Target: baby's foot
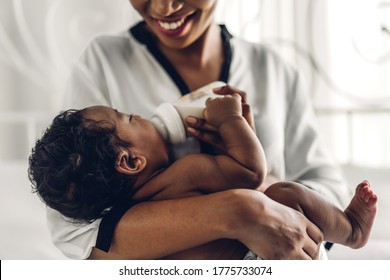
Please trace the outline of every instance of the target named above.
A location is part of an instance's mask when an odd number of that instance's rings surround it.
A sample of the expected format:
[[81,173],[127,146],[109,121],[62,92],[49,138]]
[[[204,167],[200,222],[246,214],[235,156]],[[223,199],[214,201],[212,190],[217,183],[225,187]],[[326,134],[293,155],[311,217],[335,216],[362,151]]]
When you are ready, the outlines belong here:
[[377,196],[371,189],[368,181],[364,181],[357,186],[355,194],[345,212],[349,219],[351,223],[352,227],[352,233],[346,245],[350,247],[355,249],[363,247],[367,242],[369,238],[371,232],[377,209],[377,203],[378,199]]

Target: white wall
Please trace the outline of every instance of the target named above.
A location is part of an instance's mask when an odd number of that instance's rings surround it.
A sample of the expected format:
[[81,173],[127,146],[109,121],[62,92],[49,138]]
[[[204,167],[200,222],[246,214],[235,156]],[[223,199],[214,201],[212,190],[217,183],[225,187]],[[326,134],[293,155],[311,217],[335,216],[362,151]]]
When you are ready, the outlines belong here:
[[48,124],[51,119],[61,108],[63,90],[70,65],[91,38],[99,33],[108,32],[127,28],[137,17],[127,0],[36,0],[32,1],[22,0],[0,0],[1,4],[0,15],[0,161],[17,160],[26,160],[35,139]]

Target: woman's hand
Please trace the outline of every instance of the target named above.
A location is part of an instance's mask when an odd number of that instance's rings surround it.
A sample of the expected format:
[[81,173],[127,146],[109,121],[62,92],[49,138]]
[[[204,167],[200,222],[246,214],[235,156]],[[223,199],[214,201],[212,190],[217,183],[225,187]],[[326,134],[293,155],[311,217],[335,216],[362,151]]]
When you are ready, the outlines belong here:
[[242,223],[236,226],[235,236],[250,249],[259,256],[264,259],[317,259],[320,246],[323,240],[323,234],[317,226],[312,223],[301,213],[274,201],[267,197],[262,193],[249,190],[240,190],[240,195],[248,196],[243,201],[242,209],[236,213],[240,215]]

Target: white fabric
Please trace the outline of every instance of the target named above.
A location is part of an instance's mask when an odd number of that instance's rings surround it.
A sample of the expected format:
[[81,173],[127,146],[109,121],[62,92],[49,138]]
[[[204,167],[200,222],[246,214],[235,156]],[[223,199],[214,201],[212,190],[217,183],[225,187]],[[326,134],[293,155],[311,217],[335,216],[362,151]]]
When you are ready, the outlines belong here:
[[[319,249],[318,256],[318,260],[328,260],[328,257],[324,246],[321,245]],[[252,251],[248,251],[248,253],[244,256],[243,260],[262,260],[261,257],[258,256],[254,253]]]
[[[323,147],[317,132],[313,112],[309,103],[309,98],[304,92],[299,78],[296,72],[271,51],[259,45],[246,42],[234,37],[231,41],[233,56],[228,84],[246,92],[254,113],[257,133],[263,145],[270,172],[282,179],[299,181],[324,194],[337,203],[344,204],[344,199],[350,195],[348,190],[343,183],[339,172]],[[92,41],[73,68],[67,90],[63,109],[73,108],[78,109],[97,104],[112,106],[120,111],[139,114],[146,118],[151,117],[154,110],[160,103],[175,100],[181,96],[179,90],[163,68],[148,51],[146,47],[135,40],[129,32],[125,31],[119,34],[102,36]],[[51,226],[53,241],[64,254],[76,258],[85,258],[89,253],[96,238],[96,230],[87,230],[68,223],[57,215],[49,215],[48,222]],[[77,244],[77,253],[69,243]]]
[[100,223],[100,219],[90,223],[75,223],[65,217],[57,211],[47,207],[46,210],[46,214],[48,222],[48,228],[52,238],[53,244],[67,257],[71,259],[87,259],[96,243],[98,230]]

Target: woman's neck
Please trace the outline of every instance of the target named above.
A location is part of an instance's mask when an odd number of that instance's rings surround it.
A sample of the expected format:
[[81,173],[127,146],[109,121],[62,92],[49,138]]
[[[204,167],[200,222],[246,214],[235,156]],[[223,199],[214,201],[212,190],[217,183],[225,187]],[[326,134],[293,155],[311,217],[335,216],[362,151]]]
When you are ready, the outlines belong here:
[[[160,44],[159,47],[162,53],[165,55],[185,81],[191,90],[193,90],[213,81],[218,80],[223,63],[223,59],[224,57],[220,27],[216,24],[211,24],[210,26],[199,39],[189,46],[182,49],[172,49]],[[194,81],[193,76],[196,75],[197,79]]]

